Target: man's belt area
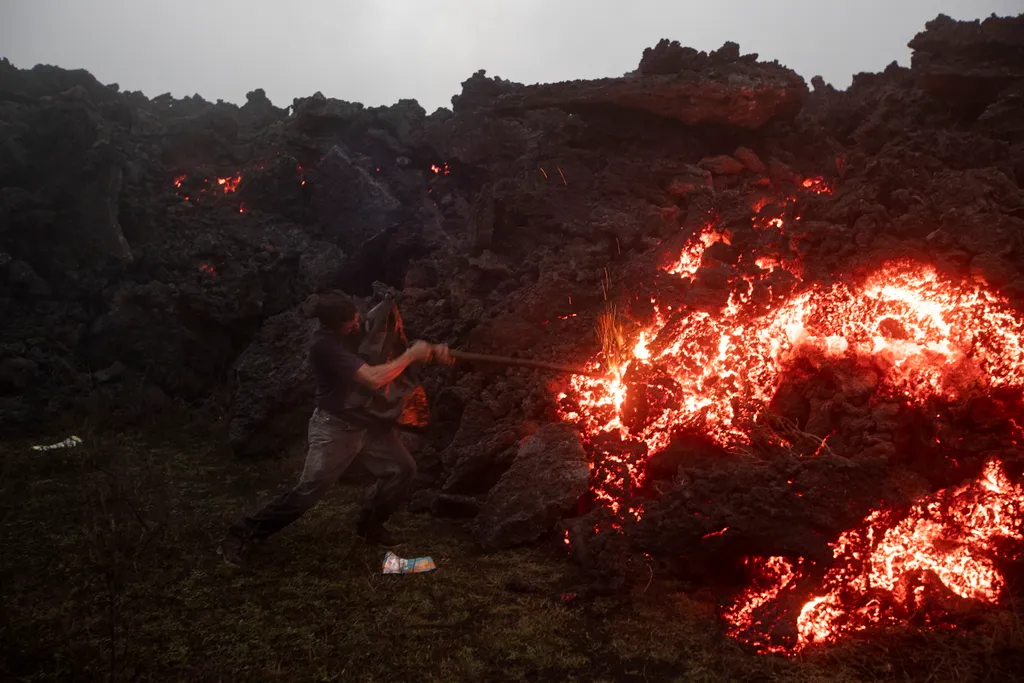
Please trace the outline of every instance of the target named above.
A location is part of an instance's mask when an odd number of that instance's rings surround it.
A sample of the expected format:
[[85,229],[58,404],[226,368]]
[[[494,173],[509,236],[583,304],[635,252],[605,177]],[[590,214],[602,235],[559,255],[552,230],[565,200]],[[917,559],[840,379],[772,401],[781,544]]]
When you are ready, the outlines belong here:
[[380,430],[389,429],[395,426],[395,421],[375,417],[359,409],[345,409],[341,411],[335,411],[323,409],[332,417],[344,423],[348,426],[358,430],[366,429],[371,430]]

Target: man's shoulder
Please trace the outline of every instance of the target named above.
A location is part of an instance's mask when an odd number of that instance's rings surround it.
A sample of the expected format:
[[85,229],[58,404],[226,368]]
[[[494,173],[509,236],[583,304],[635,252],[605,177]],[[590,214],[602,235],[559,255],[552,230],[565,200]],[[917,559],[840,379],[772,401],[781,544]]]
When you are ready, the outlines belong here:
[[311,345],[310,352],[313,357],[329,357],[350,364],[358,366],[366,363],[359,355],[341,340],[324,334],[318,334]]
[[317,333],[314,337],[312,342],[309,348],[309,352],[312,357],[320,357],[331,351],[332,344],[330,339],[321,333]]

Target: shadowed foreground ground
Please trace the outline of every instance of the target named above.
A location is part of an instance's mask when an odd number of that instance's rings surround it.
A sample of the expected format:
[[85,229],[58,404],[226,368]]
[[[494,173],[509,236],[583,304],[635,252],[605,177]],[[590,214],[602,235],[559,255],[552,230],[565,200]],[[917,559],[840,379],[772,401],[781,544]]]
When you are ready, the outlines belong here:
[[[440,569],[430,574],[400,577],[380,575],[381,552],[357,543],[350,532],[355,491],[344,489],[260,550],[250,571],[224,566],[213,550],[224,528],[234,517],[293,481],[301,465],[297,460],[243,464],[203,444],[155,442],[136,435],[85,435],[83,448],[38,453],[22,442],[0,443],[0,652],[0,678],[7,680],[372,681],[396,680],[791,681],[929,680],[934,681],[1013,680],[1024,656],[1008,654],[1022,643],[1019,619],[1012,607],[994,614],[968,636],[953,633],[870,639],[794,660],[749,655],[722,635],[708,602],[685,596],[678,585],[654,577],[649,586],[618,597],[562,605],[556,595],[582,580],[556,548],[537,548],[484,556],[475,553],[464,528],[427,517],[401,515],[396,525],[409,542],[398,551],[402,556],[432,555]],[[505,588],[514,578],[548,589],[541,595],[514,593]]]

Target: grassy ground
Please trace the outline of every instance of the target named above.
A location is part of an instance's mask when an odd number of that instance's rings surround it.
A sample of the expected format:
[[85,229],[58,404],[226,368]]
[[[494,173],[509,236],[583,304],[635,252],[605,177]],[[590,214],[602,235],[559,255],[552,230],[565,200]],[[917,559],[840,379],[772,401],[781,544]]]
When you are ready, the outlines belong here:
[[300,468],[300,461],[243,463],[202,444],[158,443],[137,435],[84,435],[84,447],[39,453],[22,443],[0,443],[0,599],[0,678],[5,680],[344,681],[578,680],[583,681],[714,681],[1009,680],[1021,657],[1006,657],[1006,648],[1021,644],[1019,624],[1011,611],[1003,611],[970,635],[936,634],[895,641],[876,638],[792,660],[750,655],[722,635],[710,604],[689,597],[672,583],[655,579],[644,591],[567,605],[549,596],[508,592],[505,582],[514,578],[550,589],[552,595],[580,580],[555,546],[483,556],[476,553],[464,528],[427,517],[400,515],[395,525],[409,541],[399,552],[405,556],[431,555],[440,569],[427,575],[381,576],[381,552],[358,543],[351,534],[355,492],[343,489],[260,550],[249,570],[224,566],[214,551],[224,529],[237,516],[292,482]]

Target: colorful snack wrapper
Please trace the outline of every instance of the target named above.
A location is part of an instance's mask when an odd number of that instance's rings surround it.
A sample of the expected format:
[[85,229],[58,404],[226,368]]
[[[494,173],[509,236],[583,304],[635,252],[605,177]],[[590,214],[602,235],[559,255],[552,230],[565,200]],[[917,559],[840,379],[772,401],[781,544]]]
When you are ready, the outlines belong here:
[[382,574],[406,574],[427,572],[437,568],[431,557],[424,557],[408,559],[399,557],[389,551],[386,555],[382,564]]

